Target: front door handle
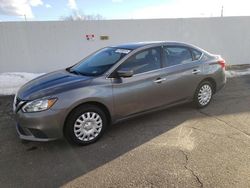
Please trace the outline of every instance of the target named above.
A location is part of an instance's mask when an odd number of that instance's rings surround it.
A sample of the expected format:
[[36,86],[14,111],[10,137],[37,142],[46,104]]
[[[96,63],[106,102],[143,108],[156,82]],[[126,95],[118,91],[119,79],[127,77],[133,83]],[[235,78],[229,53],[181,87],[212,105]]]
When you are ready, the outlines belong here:
[[160,83],[166,80],[166,78],[158,78],[153,82],[158,83]]
[[192,72],[192,74],[197,74],[201,72],[202,71],[198,69],[194,69]]

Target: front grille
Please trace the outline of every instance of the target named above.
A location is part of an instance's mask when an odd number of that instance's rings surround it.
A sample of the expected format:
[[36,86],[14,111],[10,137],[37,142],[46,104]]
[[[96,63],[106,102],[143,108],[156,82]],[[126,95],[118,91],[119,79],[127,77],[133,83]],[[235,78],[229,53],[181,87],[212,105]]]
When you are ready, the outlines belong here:
[[20,110],[21,107],[22,109],[23,105],[27,102],[20,99],[21,98],[16,97],[14,101],[15,110],[16,112]]
[[21,101],[22,100],[17,97],[16,98],[15,104],[16,108]]

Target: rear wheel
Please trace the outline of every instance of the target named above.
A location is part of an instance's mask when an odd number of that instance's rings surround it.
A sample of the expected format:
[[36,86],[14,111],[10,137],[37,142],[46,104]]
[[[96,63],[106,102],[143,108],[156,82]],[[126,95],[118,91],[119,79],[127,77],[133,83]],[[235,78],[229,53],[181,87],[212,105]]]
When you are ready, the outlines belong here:
[[199,85],[197,89],[194,97],[194,101],[197,107],[199,108],[203,108],[207,106],[211,101],[213,93],[213,89],[212,85],[209,81],[205,81],[203,82]]
[[99,139],[103,134],[106,128],[107,124],[107,119],[105,114],[101,109],[96,106],[92,105],[83,105],[79,107],[72,111],[67,120],[65,125],[64,134],[67,140],[72,143],[80,145],[87,145],[93,143]]

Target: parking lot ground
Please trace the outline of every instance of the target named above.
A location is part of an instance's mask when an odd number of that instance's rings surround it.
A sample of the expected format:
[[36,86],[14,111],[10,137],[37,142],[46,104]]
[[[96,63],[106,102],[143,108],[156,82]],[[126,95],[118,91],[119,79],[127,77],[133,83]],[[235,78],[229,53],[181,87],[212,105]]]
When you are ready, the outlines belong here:
[[43,143],[35,142],[22,142],[17,136],[11,110],[13,97],[0,97],[0,187],[55,187],[59,186],[72,187],[197,187],[250,187],[250,76],[243,76],[229,79],[224,89],[214,96],[214,99],[208,107],[201,110],[194,109],[190,104],[179,106],[136,118],[113,126],[97,143],[84,147],[71,146],[64,140]]

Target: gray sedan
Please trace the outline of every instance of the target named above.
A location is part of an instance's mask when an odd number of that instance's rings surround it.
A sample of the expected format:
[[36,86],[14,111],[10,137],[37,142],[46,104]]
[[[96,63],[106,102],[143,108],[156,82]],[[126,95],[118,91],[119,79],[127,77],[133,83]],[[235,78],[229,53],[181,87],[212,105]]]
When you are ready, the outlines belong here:
[[212,99],[212,95],[222,88],[226,84],[225,69],[225,61],[218,55],[214,55],[203,50],[195,46],[183,43],[173,42],[144,42],[119,45],[103,48],[80,61],[80,62],[68,68],[50,73],[39,77],[22,86],[15,97],[13,105],[17,123],[17,131],[21,139],[36,141],[48,141],[64,137],[72,143],[82,145],[93,143],[101,137],[108,126],[131,117],[150,112],[155,110],[193,101],[198,108],[202,108],[208,105]]

